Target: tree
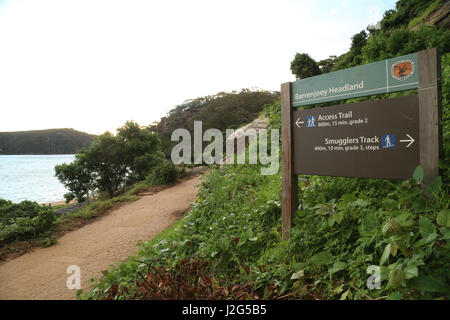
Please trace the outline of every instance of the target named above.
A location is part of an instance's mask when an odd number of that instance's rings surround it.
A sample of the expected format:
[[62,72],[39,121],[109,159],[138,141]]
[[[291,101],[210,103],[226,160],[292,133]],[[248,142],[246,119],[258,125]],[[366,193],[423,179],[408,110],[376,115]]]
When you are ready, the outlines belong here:
[[365,47],[367,43],[367,39],[368,35],[365,30],[363,30],[359,33],[355,34],[352,38],[352,42],[350,50],[351,60],[351,66],[356,66],[362,63],[363,62],[362,51],[363,47]]
[[332,55],[327,59],[324,59],[318,62],[318,65],[321,71],[321,75],[322,74],[328,73],[332,71],[332,68],[336,62],[338,56]]
[[115,136],[108,132],[106,132],[95,139],[89,148],[85,150],[86,164],[86,169],[90,172],[93,186],[99,191],[107,193],[109,197],[113,197],[114,193],[123,186],[129,172],[125,160],[123,146]]
[[350,51],[353,55],[360,55],[362,51],[362,49],[367,43],[367,39],[368,35],[365,30],[362,30],[362,31],[356,34],[351,38],[352,42],[351,46]]
[[55,175],[58,179],[70,192],[66,193],[64,197],[67,203],[76,198],[79,203],[84,201],[89,198],[89,192],[93,189],[91,181],[91,177],[86,165],[85,155],[82,151],[75,156],[75,160],[70,164],[63,164],[55,166]]
[[322,74],[321,71],[316,61],[310,57],[307,53],[297,53],[294,59],[291,63],[290,68],[292,72],[296,77],[298,79],[302,79]]
[[132,121],[127,121],[125,125],[117,130],[118,132],[117,137],[118,141],[122,146],[123,153],[122,160],[126,165],[129,171],[127,183],[132,183],[144,179],[150,172],[151,168],[161,161],[164,155],[161,151],[161,142],[155,133],[151,133],[149,130],[143,129],[136,123]]

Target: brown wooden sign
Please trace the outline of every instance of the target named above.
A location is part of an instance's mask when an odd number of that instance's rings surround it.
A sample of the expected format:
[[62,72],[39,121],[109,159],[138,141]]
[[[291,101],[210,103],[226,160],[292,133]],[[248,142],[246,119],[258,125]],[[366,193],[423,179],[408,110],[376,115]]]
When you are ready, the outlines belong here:
[[[440,85],[440,58],[436,48],[405,56],[386,60],[382,63],[377,63],[336,72],[281,85],[282,155],[282,200],[283,238],[289,239],[293,216],[298,209],[298,174],[401,179],[410,179],[417,165],[421,165],[424,171],[424,183],[431,183],[439,174],[438,162],[442,143],[442,136],[440,121],[442,115]],[[292,107],[361,96],[411,89],[418,88],[418,95],[382,100],[297,111]]]
[[418,114],[419,104],[418,95],[399,98],[373,101],[322,108],[318,108],[293,112],[294,174],[355,177],[402,179],[409,179],[420,162],[419,151],[419,119]]

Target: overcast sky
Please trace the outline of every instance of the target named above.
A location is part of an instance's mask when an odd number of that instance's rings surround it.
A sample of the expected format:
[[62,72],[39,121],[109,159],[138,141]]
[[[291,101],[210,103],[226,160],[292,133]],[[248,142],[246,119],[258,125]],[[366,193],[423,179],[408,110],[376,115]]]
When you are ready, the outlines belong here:
[[96,134],[109,130],[113,132],[127,120],[134,120],[144,126],[158,120],[170,109],[186,100],[219,92],[256,87],[268,90],[278,90],[282,82],[295,80],[288,67],[296,52],[306,52],[317,60],[344,53],[349,49],[352,35],[379,21],[385,11],[395,7],[395,0],[271,0],[179,0],[148,1],[140,0],[0,0],[0,131],[13,131],[56,128],[70,128]]

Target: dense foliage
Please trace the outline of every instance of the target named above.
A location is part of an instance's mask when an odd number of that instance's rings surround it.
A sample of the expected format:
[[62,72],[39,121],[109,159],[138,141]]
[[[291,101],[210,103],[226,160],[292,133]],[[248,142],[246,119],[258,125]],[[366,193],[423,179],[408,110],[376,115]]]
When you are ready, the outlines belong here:
[[172,148],[179,142],[171,142],[171,136],[172,132],[180,127],[186,129],[193,135],[194,121],[202,121],[202,127],[203,131],[213,128],[223,131],[226,129],[234,129],[253,120],[263,109],[264,105],[273,103],[278,97],[278,93],[266,91],[244,89],[239,92],[221,92],[211,96],[201,97],[191,100],[177,106],[170,111],[167,116],[162,118],[159,122],[149,126],[150,130],[157,133],[162,142],[162,149],[169,160]]
[[[92,193],[106,193],[111,199],[117,191],[138,181],[143,180],[150,174],[153,180],[156,173],[152,170],[160,170],[161,164],[167,162],[161,150],[160,141],[156,135],[143,128],[136,123],[128,121],[125,125],[117,130],[119,132],[115,136],[108,132],[97,137],[87,149],[83,149],[75,155],[75,159],[72,163],[59,165],[55,167],[56,176],[66,187],[70,192],[65,195],[66,200],[69,201],[76,197],[79,202],[83,201]],[[176,178],[176,168],[172,164],[170,168],[166,166],[162,177],[159,182],[169,182],[164,179],[172,181]]]
[[25,239],[34,237],[47,231],[52,227],[56,219],[56,217],[52,209],[48,207],[41,206],[35,202],[27,201],[23,201],[17,204],[7,200],[0,199],[0,246],[12,241]]
[[292,72],[296,77],[298,79],[302,79],[307,78],[318,75],[322,73],[320,68],[316,61],[311,58],[308,53],[297,53],[294,58],[294,59],[291,63],[290,68]]
[[154,167],[150,173],[147,178],[147,182],[152,186],[158,186],[168,184],[175,182],[177,175],[177,170],[175,166],[171,160],[163,159]]
[[89,134],[70,129],[52,129],[48,130],[25,131],[19,132],[0,132],[0,154],[74,154],[82,148],[88,147],[95,137],[94,135]]
[[396,10],[389,10],[385,12],[383,20],[381,22],[381,28],[385,30],[392,29],[404,26],[413,26],[421,21],[425,18],[435,9],[444,4],[447,0],[399,0],[396,4]]

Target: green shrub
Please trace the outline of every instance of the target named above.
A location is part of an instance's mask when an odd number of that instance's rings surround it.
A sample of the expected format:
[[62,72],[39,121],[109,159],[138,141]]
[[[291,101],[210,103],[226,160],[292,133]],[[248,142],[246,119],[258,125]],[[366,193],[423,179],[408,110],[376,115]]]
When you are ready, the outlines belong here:
[[165,159],[161,159],[163,160],[153,168],[150,174],[147,178],[147,180],[151,186],[156,186],[173,183],[177,178],[178,172],[176,166],[170,161]]
[[40,245],[43,247],[49,247],[53,245],[57,244],[58,240],[55,236],[50,236],[40,241]]
[[41,206],[35,202],[26,201],[16,204],[10,201],[2,200],[0,198],[0,244],[3,244],[14,241],[37,236],[51,229],[56,220],[56,216],[53,211],[53,209],[45,206]]
[[23,217],[27,217],[31,218],[35,217],[40,213],[41,207],[37,203],[30,201],[22,201],[21,203],[17,204],[7,200],[0,199],[0,223],[6,225],[11,224],[11,221],[17,218]]

